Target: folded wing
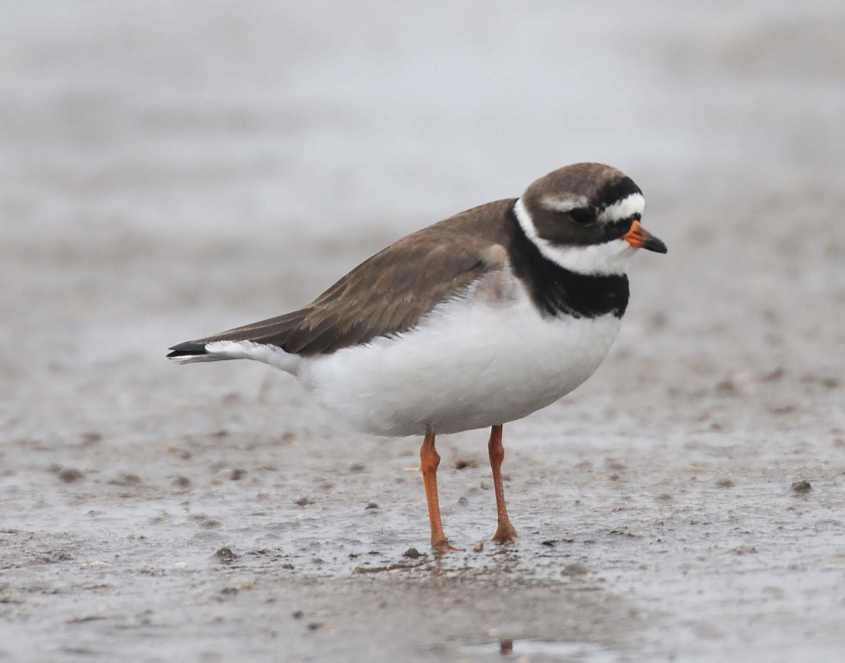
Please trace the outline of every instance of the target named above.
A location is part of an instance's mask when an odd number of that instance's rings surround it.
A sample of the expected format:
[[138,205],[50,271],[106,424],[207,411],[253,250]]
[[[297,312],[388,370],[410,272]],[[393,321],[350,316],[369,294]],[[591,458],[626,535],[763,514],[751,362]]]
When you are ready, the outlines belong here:
[[476,281],[488,272],[504,268],[506,251],[492,240],[453,231],[441,223],[406,237],[368,259],[347,274],[304,308],[279,316],[173,346],[168,358],[189,358],[209,354],[205,346],[221,341],[247,342],[278,347],[287,353],[305,356],[331,353],[342,348],[366,343],[375,338],[404,332],[414,328],[423,317],[441,302],[460,296]]

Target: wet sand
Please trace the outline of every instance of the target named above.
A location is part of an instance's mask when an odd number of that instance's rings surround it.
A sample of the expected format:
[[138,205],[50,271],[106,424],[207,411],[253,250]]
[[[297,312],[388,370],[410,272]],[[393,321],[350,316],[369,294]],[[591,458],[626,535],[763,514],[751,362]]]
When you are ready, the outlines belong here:
[[[845,332],[840,321],[845,302],[845,146],[842,130],[845,10],[819,1],[794,14],[785,3],[666,11],[656,4],[618,11],[540,5],[516,17],[508,4],[419,10],[383,5],[305,9],[217,2],[195,7],[61,3],[11,11],[0,27],[0,465],[0,660],[372,660],[498,660],[503,649],[533,661],[833,661],[845,653]],[[621,336],[606,363],[586,385],[559,403],[505,428],[506,491],[520,543],[503,549],[487,542],[496,522],[483,430],[441,438],[441,498],[448,535],[466,551],[435,560],[430,551],[415,439],[386,440],[349,433],[333,423],[288,376],[248,362],[176,368],[162,358],[168,344],[295,308],[390,240],[475,203],[512,195],[556,165],[580,160],[606,160],[630,173],[647,193],[647,225],[670,245],[668,256],[640,255],[631,270],[632,298]]]

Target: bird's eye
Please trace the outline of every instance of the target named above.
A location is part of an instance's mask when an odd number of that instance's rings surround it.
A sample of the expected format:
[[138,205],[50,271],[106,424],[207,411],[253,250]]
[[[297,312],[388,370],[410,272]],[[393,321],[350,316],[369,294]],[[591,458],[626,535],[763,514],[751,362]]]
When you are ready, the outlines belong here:
[[569,211],[569,215],[576,223],[584,225],[591,223],[595,220],[595,215],[592,209],[584,207],[576,208]]

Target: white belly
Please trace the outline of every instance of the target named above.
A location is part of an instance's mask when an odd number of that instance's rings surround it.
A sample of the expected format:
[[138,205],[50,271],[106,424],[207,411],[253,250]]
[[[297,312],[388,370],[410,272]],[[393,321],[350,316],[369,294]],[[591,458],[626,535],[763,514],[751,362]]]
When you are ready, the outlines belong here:
[[422,434],[429,428],[437,433],[450,433],[513,421],[550,404],[577,387],[593,373],[608,352],[620,328],[620,319],[608,314],[596,319],[578,319],[564,315],[554,318],[542,318],[520,286],[516,296],[502,302],[470,297],[440,305],[413,331],[391,338],[379,338],[370,343],[301,362],[297,373],[305,385],[313,390],[322,404],[345,419],[353,428],[374,434],[396,436]]

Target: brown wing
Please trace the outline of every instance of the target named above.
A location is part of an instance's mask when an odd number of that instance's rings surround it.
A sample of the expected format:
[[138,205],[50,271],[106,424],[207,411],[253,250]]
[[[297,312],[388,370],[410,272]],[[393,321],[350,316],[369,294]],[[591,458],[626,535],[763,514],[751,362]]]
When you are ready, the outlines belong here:
[[491,250],[489,243],[460,236],[460,242],[451,241],[442,233],[421,233],[404,239],[362,263],[321,295],[309,306],[302,310],[302,318],[296,326],[286,331],[282,346],[286,351],[304,355],[332,352],[343,347],[365,343],[377,337],[407,331],[439,303],[461,294],[487,271],[501,268],[500,254]]
[[460,295],[483,274],[504,268],[507,253],[502,244],[506,242],[505,214],[514,201],[504,200],[474,208],[404,238],[363,262],[305,307],[287,314],[240,327],[212,336],[172,346],[170,357],[205,354],[205,344],[222,340],[245,340],[279,346],[288,352],[302,355],[327,354],[342,348],[365,343],[375,338],[410,330],[439,303]]
[[170,357],[205,353],[205,343],[222,340],[246,340],[280,346],[288,352],[303,355],[330,353],[342,348],[368,342],[377,337],[411,330],[422,317],[439,303],[459,295],[484,274],[504,267],[506,252],[502,246],[490,240],[453,232],[438,226],[433,226],[399,241],[359,265],[304,308],[287,314],[227,331],[220,334],[174,346]]

